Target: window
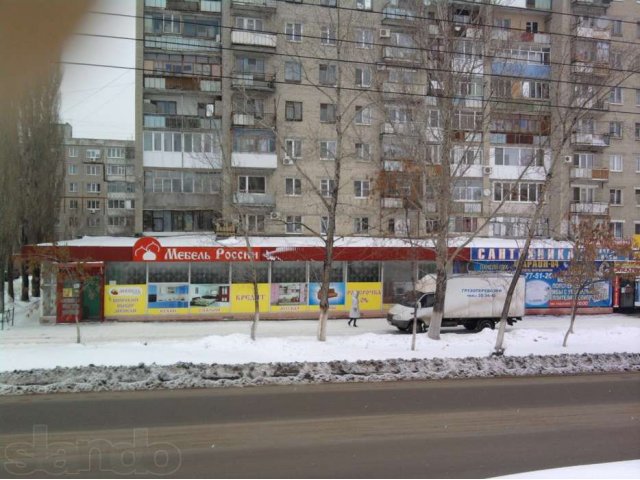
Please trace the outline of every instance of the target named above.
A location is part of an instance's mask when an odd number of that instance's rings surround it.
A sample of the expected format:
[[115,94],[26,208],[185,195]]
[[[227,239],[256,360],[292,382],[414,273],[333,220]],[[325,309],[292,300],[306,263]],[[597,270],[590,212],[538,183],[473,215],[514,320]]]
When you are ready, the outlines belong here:
[[357,28],[355,31],[355,36],[356,48],[364,48],[368,49],[373,47],[374,37],[373,30],[369,29]]
[[106,167],[107,171],[107,175],[118,176],[125,176],[128,174],[133,175],[133,167],[128,167],[124,165],[120,165],[108,164]]
[[478,164],[482,164],[482,149],[478,147],[467,147],[453,147],[452,158],[453,163],[460,163],[468,165]]
[[101,156],[101,150],[99,149],[87,149],[85,153],[86,158],[91,160],[95,160],[100,158]]
[[355,82],[356,86],[363,87],[370,87],[372,83],[372,73],[370,67],[356,67],[355,72]]
[[285,229],[286,233],[302,233],[302,216],[286,216],[286,222]]
[[87,209],[91,211],[92,210],[99,210],[100,208],[100,201],[98,200],[87,200]]
[[302,121],[302,112],[303,106],[302,102],[286,101],[285,104],[285,119],[288,121]]
[[298,159],[302,158],[302,139],[285,139],[285,155],[290,158],[294,159]]
[[328,46],[335,46],[337,42],[336,39],[336,30],[334,25],[326,25],[321,27],[321,33],[320,44]]
[[524,81],[522,85],[522,95],[524,98],[541,99],[549,99],[549,82],[533,81]]
[[101,189],[101,184],[97,183],[87,183],[86,186],[86,191],[89,193],[100,193]]
[[621,69],[623,68],[622,61],[622,52],[613,51],[612,50],[610,60],[611,58],[611,67],[615,69]]
[[78,218],[74,216],[70,216],[72,217],[69,217],[69,226],[72,227],[77,227],[79,224]]
[[74,146],[70,146],[72,147],[68,147],[68,156],[71,157],[77,157],[78,155],[78,148]]
[[610,189],[610,205],[614,205],[618,206],[623,204],[623,199],[622,190],[620,189]]
[[640,154],[636,154],[635,157],[635,169],[636,173],[640,173]]
[[106,219],[108,220],[107,224],[108,226],[121,227],[125,227],[129,225],[131,225],[132,219],[132,217],[120,216],[110,216]]
[[544,166],[545,151],[542,149],[527,148],[507,147],[496,147],[494,150],[494,165],[515,166],[522,166],[526,167],[537,166]]
[[111,181],[107,183],[108,193],[135,193],[136,187],[136,183],[132,182]]
[[478,217],[451,217],[449,220],[449,231],[454,232],[469,233],[477,231],[478,227]]
[[453,188],[453,192],[452,192],[454,201],[482,201],[482,179],[459,179],[454,181]]
[[622,155],[616,154],[612,155],[609,155],[609,165],[610,171],[615,172],[622,172],[623,170],[623,160]]
[[587,169],[593,169],[594,165],[595,155],[591,153],[582,153],[578,154],[574,154],[573,159],[573,166],[578,168]]
[[320,191],[322,196],[325,197],[331,197],[335,188],[335,184],[334,180],[330,179],[322,179],[320,182]]
[[357,217],[355,218],[354,219],[354,233],[359,234],[364,234],[368,233],[369,229],[369,222],[368,217]]
[[622,26],[622,21],[620,20],[611,20],[612,29],[611,30],[611,34],[614,36],[621,36],[623,35]]
[[262,194],[266,193],[266,177],[250,176],[239,176],[238,179],[238,192],[243,193],[258,194]]
[[356,143],[355,146],[356,154],[356,158],[359,160],[369,161],[371,159],[370,150],[370,144],[366,143]]
[[90,227],[99,227],[101,222],[100,221],[100,217],[98,216],[91,216],[87,218],[87,226]]
[[325,235],[327,234],[329,222],[329,217],[325,216],[320,217],[320,234]]
[[370,10],[372,9],[372,0],[356,0],[356,7],[357,9]]
[[214,116],[215,110],[215,104],[211,103],[198,103],[197,106],[197,114],[199,117],[210,118]]
[[610,91],[609,102],[613,104],[622,104],[623,102],[623,91],[621,87],[612,87]]
[[165,89],[165,79],[160,77],[145,77],[144,80],[144,88],[155,89]]
[[301,179],[295,178],[285,178],[285,195],[290,196],[301,196]]
[[359,125],[371,125],[371,108],[369,107],[355,106],[355,123]]
[[336,7],[336,0],[320,0],[320,5],[330,7]]
[[69,200],[69,209],[73,209],[74,210],[78,209],[79,204],[77,199],[73,199]]
[[319,64],[319,83],[322,85],[327,85],[332,86],[336,85],[337,79],[337,66],[329,64]]
[[235,22],[235,28],[244,30],[257,31],[263,31],[263,23],[262,19],[257,18],[241,17],[236,17]]
[[68,175],[76,175],[78,172],[78,165],[74,164],[68,164],[68,171],[67,169]]
[[181,19],[180,15],[176,14],[163,14],[163,33],[181,33]]
[[[265,231],[265,215],[246,214],[241,216],[241,220],[244,228],[246,232],[253,233],[260,233]],[[234,277],[237,272],[235,264],[234,265]]]
[[301,74],[302,68],[300,62],[292,61],[286,61],[285,64],[285,82],[301,82]]
[[337,143],[334,141],[320,141],[320,158],[327,160],[335,160]]
[[125,200],[113,200],[111,198],[108,202],[107,208],[110,209],[124,209],[126,205],[126,204]]
[[330,104],[320,103],[320,121],[323,123],[335,123],[336,119],[336,110],[334,104]]
[[68,185],[68,190],[70,193],[74,193],[78,192],[78,183],[74,182],[70,182]]
[[100,174],[100,166],[98,165],[85,165],[86,175],[91,175],[96,176]]
[[635,92],[635,102],[636,106],[640,106],[640,89],[636,89]]
[[145,151],[162,151],[162,132],[144,132],[144,136],[143,147]]
[[609,123],[609,132],[611,137],[614,138],[622,138],[623,130],[623,125],[621,121],[613,121]]
[[640,206],[640,188],[635,188],[635,202],[636,206]]
[[523,182],[518,183],[504,182],[494,182],[494,201],[519,202],[537,202],[542,190],[542,184]]
[[594,203],[596,196],[596,191],[595,187],[573,187],[573,201],[577,203]]
[[286,23],[285,30],[286,40],[294,42],[302,42],[302,32],[303,28],[301,23]]
[[370,186],[370,182],[367,180],[355,180],[354,183],[354,196],[360,199],[369,197]]
[[530,22],[526,22],[526,32],[531,33],[538,33],[538,22],[532,21],[528,21]]
[[640,123],[636,122],[634,127],[635,135],[635,140],[640,141]]
[[624,222],[620,221],[611,221],[610,224],[610,231],[613,237],[617,239],[622,239],[623,237],[623,232]]

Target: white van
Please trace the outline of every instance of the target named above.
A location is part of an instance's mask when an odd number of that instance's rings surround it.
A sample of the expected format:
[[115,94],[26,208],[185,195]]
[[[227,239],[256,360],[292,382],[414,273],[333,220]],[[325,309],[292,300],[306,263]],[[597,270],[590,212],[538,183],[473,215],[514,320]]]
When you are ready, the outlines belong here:
[[[480,273],[452,275],[448,276],[442,327],[463,325],[466,329],[478,332],[486,328],[493,328],[500,319],[506,296],[513,275],[508,273]],[[425,332],[430,321],[435,297],[436,275],[427,275],[417,282],[415,291],[406,293],[404,300],[390,309],[387,316],[388,323],[403,331],[412,332],[414,313],[417,319],[417,332]],[[524,316],[525,306],[525,278],[520,276],[513,295],[507,320],[510,325]]]

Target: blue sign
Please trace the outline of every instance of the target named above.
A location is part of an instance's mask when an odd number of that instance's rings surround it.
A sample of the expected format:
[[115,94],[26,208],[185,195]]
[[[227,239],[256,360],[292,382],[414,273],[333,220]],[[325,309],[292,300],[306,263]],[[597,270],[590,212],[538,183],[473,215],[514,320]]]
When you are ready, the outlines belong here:
[[[328,295],[329,305],[345,305],[345,283],[332,282],[329,286],[329,290]],[[309,305],[320,305],[320,298],[319,298],[321,283],[309,283]]]

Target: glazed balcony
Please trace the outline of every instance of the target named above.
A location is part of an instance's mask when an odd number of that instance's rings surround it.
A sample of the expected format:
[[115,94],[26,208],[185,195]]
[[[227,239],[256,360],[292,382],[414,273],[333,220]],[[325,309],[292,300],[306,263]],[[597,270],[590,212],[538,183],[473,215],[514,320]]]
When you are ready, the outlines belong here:
[[258,47],[263,48],[275,49],[277,45],[277,35],[272,33],[243,30],[233,29],[231,40],[233,45],[241,45]]
[[609,177],[609,168],[584,168],[572,167],[570,172],[570,176],[571,180],[592,180],[600,182],[604,182],[608,181]]
[[571,139],[571,144],[577,147],[581,147],[602,148],[609,146],[610,142],[610,137],[608,134],[604,134],[582,133],[578,132],[572,134]]
[[571,202],[571,214],[591,215],[606,216],[609,214],[609,204],[604,202],[595,202],[587,203],[575,202]]
[[231,8],[240,12],[243,11],[251,11],[252,13],[259,12],[270,14],[275,13],[277,6],[277,0],[231,0]]
[[275,127],[275,114],[260,112],[261,113],[251,112],[235,111],[232,115],[232,123],[234,127],[247,127],[270,128]]

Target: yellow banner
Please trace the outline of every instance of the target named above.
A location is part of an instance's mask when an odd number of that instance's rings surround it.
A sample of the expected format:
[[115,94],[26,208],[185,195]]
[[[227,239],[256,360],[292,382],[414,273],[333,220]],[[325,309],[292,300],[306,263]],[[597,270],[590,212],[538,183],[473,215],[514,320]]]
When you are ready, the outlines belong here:
[[[253,284],[231,284],[231,294],[230,303],[232,307],[229,309],[235,313],[254,313],[254,295]],[[269,311],[269,295],[270,293],[269,284],[258,284],[259,306],[260,313]]]
[[147,285],[105,285],[105,293],[104,312],[106,317],[113,316],[143,315],[146,314],[147,296]]
[[359,291],[359,306],[361,311],[372,310],[382,310],[382,282],[351,282],[347,284],[347,290],[345,310],[351,309],[352,291]]

